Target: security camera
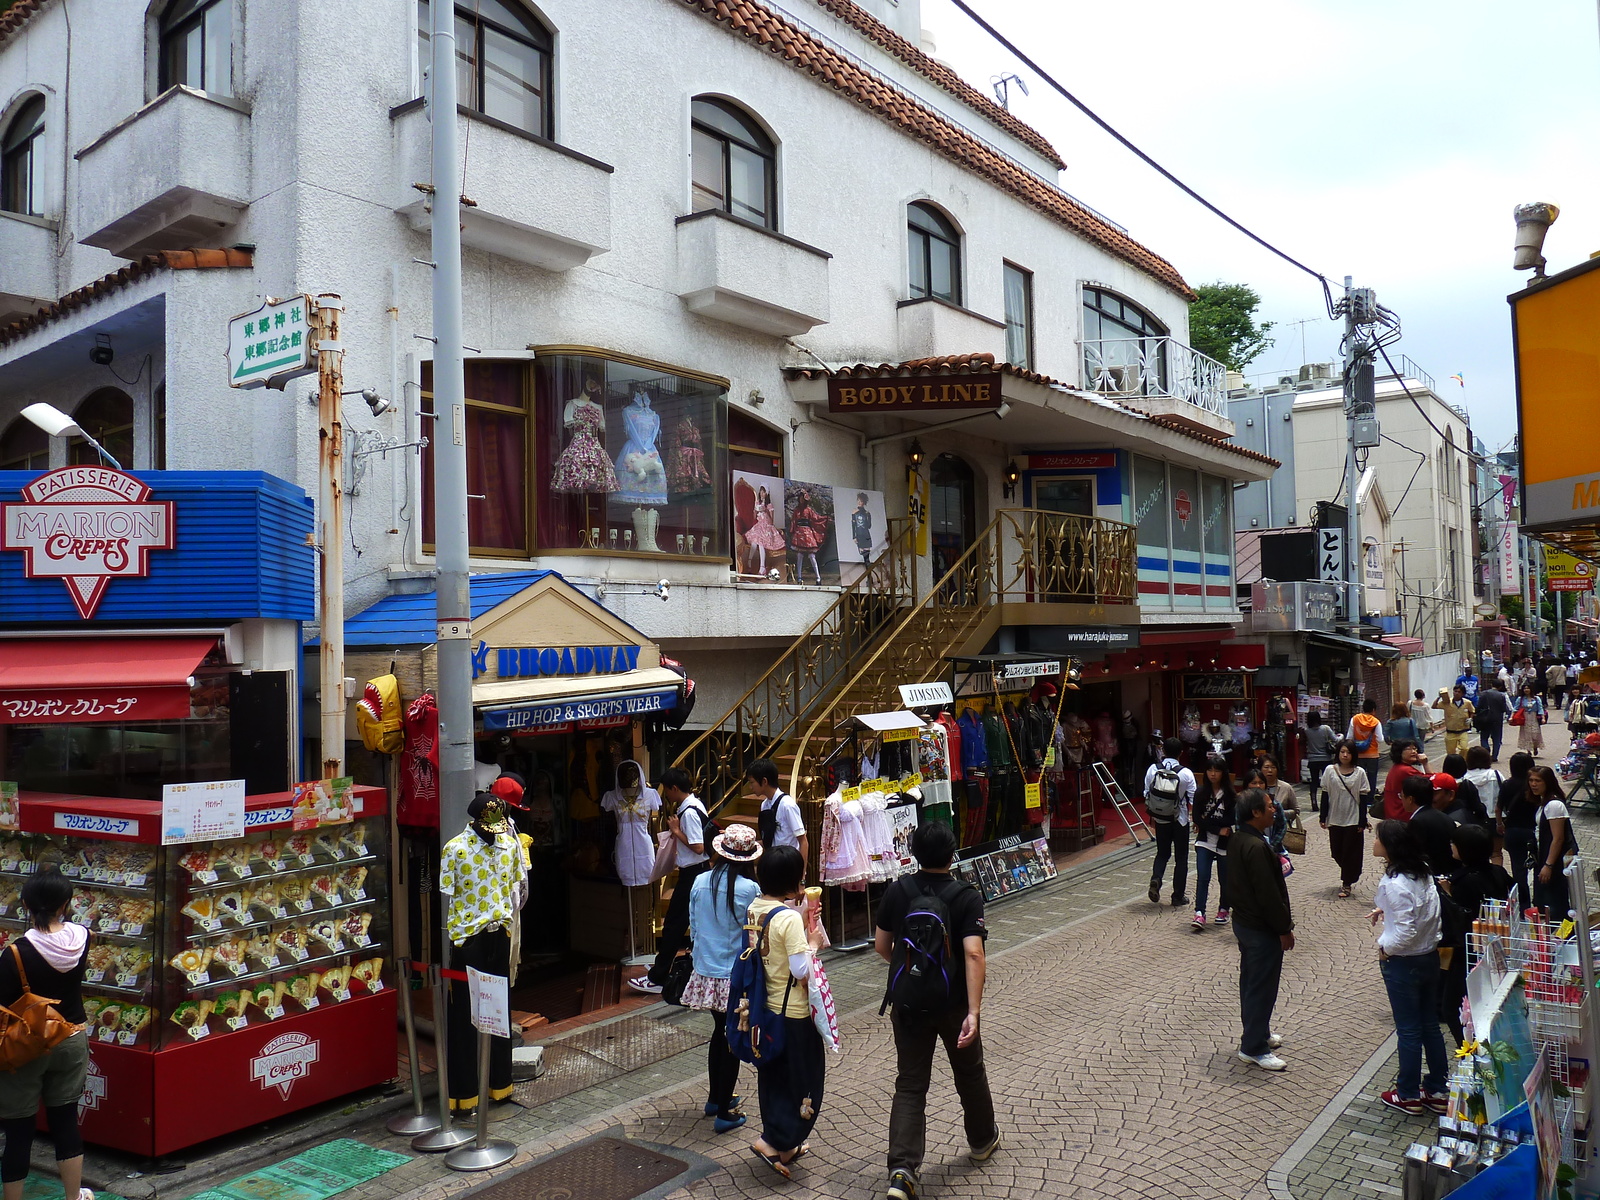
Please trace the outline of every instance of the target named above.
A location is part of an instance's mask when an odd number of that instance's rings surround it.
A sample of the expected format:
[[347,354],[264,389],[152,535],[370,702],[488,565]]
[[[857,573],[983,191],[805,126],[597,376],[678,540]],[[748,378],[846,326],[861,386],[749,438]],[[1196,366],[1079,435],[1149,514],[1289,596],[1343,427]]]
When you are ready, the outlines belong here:
[[1534,270],[1534,278],[1544,278],[1546,261],[1542,254],[1542,245],[1549,227],[1560,215],[1557,205],[1544,202],[1533,202],[1516,206],[1514,213],[1517,229],[1514,252],[1514,270]]
[[95,343],[90,349],[89,356],[91,363],[102,366],[108,366],[114,361],[114,352],[109,335],[97,333]]
[[780,571],[776,567],[769,569],[768,574],[769,581],[778,582],[781,577]]
[[1009,401],[1003,401],[995,411],[995,416],[999,419],[1004,419],[1008,414],[1012,406]]
[[379,416],[393,408],[392,402],[378,393],[375,389],[368,387],[361,392],[361,396],[375,417]]
[[664,602],[669,599],[669,582],[665,579],[661,579],[656,586],[654,593],[657,596]]

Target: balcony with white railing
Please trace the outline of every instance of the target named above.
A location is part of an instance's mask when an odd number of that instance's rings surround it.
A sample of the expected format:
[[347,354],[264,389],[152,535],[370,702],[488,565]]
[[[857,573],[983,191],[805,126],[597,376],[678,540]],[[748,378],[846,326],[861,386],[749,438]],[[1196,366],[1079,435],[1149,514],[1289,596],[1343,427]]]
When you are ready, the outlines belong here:
[[1083,341],[1083,389],[1111,398],[1148,415],[1170,418],[1194,430],[1215,436],[1232,437],[1235,428],[1227,413],[1226,366],[1169,336],[1139,337]]

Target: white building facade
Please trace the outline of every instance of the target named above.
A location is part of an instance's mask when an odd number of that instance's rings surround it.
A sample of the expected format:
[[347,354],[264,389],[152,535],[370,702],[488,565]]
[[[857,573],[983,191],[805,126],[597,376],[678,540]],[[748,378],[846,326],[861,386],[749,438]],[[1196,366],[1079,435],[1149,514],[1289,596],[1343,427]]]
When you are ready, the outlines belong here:
[[[1007,507],[1037,507],[1135,525],[1140,623],[1226,632],[1237,622],[1231,536],[1233,487],[1270,475],[1272,459],[1231,445],[1219,367],[1186,348],[1188,289],[1177,269],[1056,186],[1061,160],[1043,138],[918,49],[917,4],[878,2],[879,15],[845,0],[711,3],[707,0],[480,0],[457,6],[461,67],[467,424],[474,571],[554,568],[677,656],[703,685],[696,721],[713,720],[836,596],[774,544],[778,583],[748,569],[753,539],[731,491],[736,473],[829,485],[846,497],[832,518],[844,542],[855,492],[882,493],[888,521],[908,514],[907,467],[926,476],[934,535],[919,570],[935,578]],[[72,414],[133,470],[264,470],[316,493],[318,431],[310,379],[276,392],[228,387],[224,322],[273,296],[334,291],[343,297],[344,386],[377,389],[395,405],[375,418],[354,397],[346,409],[347,603],[351,614],[394,592],[427,588],[431,559],[431,410],[430,125],[423,98],[426,4],[371,0],[359,10],[301,0],[104,0],[22,0],[0,19],[0,132],[6,147],[0,273],[0,472],[87,462],[88,447],[43,436],[17,414],[41,400]],[[1458,620],[1466,543],[1434,545],[1464,528],[1464,499],[1396,454],[1379,472],[1407,550],[1403,587],[1430,596],[1429,630]],[[995,388],[991,407],[853,415],[829,404],[833,384],[950,386],[983,377]],[[1336,399],[1313,393],[1296,401],[1296,448],[1332,438]],[[598,404],[603,460],[571,454],[584,399]],[[666,480],[592,480],[624,465],[630,438]],[[1300,494],[1331,494],[1330,467],[1302,448]],[[1380,388],[1386,434],[1420,448],[1427,432],[1411,428]],[[1466,446],[1464,423],[1430,396],[1425,402]],[[643,592],[662,578],[672,585],[668,604]]]

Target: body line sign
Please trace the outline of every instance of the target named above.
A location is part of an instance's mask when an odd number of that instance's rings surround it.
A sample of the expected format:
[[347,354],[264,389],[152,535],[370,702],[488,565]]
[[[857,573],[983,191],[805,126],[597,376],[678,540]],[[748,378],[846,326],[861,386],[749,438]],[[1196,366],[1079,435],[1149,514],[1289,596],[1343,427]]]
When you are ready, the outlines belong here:
[[667,688],[633,695],[607,696],[526,705],[482,711],[485,731],[510,731],[540,728],[572,721],[584,721],[622,716],[631,717],[666,711],[676,707],[678,700],[677,688]]

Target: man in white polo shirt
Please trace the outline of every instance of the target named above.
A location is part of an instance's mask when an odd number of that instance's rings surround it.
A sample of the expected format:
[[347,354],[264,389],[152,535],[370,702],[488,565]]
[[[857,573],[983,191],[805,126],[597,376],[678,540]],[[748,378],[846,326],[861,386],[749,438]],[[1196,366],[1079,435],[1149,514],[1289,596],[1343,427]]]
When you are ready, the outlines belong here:
[[661,993],[674,959],[687,940],[691,889],[697,877],[709,869],[704,830],[707,814],[704,804],[693,792],[691,776],[682,768],[667,768],[660,777],[659,792],[674,813],[666,821],[675,842],[677,875],[659,939],[657,956],[646,975],[627,981],[634,990],[648,994]]
[[751,789],[762,801],[758,822],[758,832],[763,845],[769,848],[776,846],[791,846],[798,849],[803,859],[809,861],[809,842],[797,802],[778,787],[779,774],[776,765],[771,760],[761,759],[750,763],[746,771],[746,780]]

